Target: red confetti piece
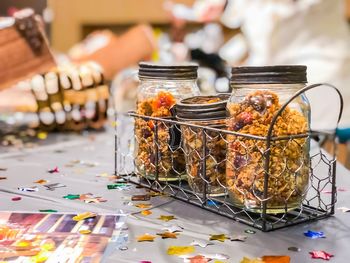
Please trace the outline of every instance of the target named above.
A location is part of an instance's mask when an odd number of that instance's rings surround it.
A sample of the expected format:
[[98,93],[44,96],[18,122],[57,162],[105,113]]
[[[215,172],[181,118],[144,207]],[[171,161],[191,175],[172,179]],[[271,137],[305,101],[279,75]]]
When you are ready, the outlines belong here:
[[13,196],[12,201],[20,201],[21,199],[21,197],[14,197]]
[[53,169],[49,169],[48,172],[51,173],[59,173],[59,169],[56,165]]
[[335,255],[333,255],[324,251],[313,251],[308,253],[312,256],[311,257],[315,259],[318,259],[331,260],[329,259]]

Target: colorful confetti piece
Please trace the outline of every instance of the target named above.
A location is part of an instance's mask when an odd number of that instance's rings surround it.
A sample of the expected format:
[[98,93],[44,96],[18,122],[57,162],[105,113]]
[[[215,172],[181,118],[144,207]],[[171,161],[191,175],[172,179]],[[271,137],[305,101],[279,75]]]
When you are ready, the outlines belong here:
[[152,207],[152,204],[148,203],[137,203],[139,204],[135,204],[135,207],[142,209],[147,209]]
[[170,246],[167,250],[167,254],[170,255],[176,255],[178,256],[183,255],[190,254],[195,252],[195,247],[193,246]]
[[156,236],[151,235],[146,233],[147,234],[142,235],[137,237],[137,241],[140,242],[153,242],[156,237]]
[[162,228],[162,230],[172,232],[182,232],[182,231],[184,228],[178,225],[174,224],[172,225],[168,225],[170,226],[164,225],[166,226]]
[[48,181],[43,179],[42,179],[36,181],[33,183],[42,184],[48,183]]
[[173,239],[177,239],[177,235],[178,235],[177,233],[169,232],[165,232],[161,233],[158,233],[156,234],[162,237],[162,239],[166,239],[170,238]]
[[92,212],[84,212],[86,213],[79,214],[73,217],[73,220],[77,221],[81,221],[86,219],[95,217],[98,215]]
[[244,232],[248,234],[254,234],[257,232],[254,230],[250,229],[246,229]]
[[166,222],[176,219],[176,217],[172,215],[167,215],[169,216],[165,215],[160,215],[160,217],[158,219]]
[[10,200],[15,201],[19,201],[23,198],[19,197],[14,197]]
[[311,255],[311,258],[318,259],[330,260],[334,255],[331,254],[324,251],[312,251],[308,253]]
[[345,213],[350,212],[350,208],[346,207],[340,207],[336,209],[343,211],[341,212]]
[[152,211],[148,210],[144,210],[140,212],[143,216],[147,216],[152,214]]
[[189,244],[193,246],[198,246],[204,248],[208,246],[209,245],[214,245],[214,243],[200,240],[194,240]]
[[49,169],[48,172],[49,173],[59,173],[59,169],[56,165],[53,169]]
[[150,195],[134,195],[131,197],[131,201],[149,201],[150,199]]
[[80,195],[78,194],[69,194],[65,196],[62,197],[65,199],[73,200],[81,198],[80,197]]
[[258,258],[252,259],[245,257],[239,262],[242,263],[265,263],[260,259]]
[[82,229],[84,230],[79,230],[79,233],[85,235],[91,234],[91,230],[85,229],[87,230]]
[[230,239],[224,234],[213,234],[212,236],[211,234],[209,240],[216,240],[222,242],[223,242],[227,239]]
[[38,132],[37,134],[37,138],[41,140],[43,140],[47,139],[48,134],[46,133],[48,132]]
[[245,242],[247,238],[247,236],[241,235],[237,235],[230,237],[230,241],[238,241]]
[[304,234],[307,238],[308,237],[312,239],[323,238],[327,237],[324,234],[324,232],[320,232],[309,230],[306,232],[304,232]]
[[264,263],[290,263],[290,257],[288,256],[284,256],[285,255],[281,256],[263,256],[262,259]]
[[46,213],[55,213],[59,211],[52,209],[41,209],[43,210],[39,210],[39,212]]
[[35,187],[18,187],[19,192],[20,191],[27,192],[35,192],[39,191],[38,187],[34,186]]

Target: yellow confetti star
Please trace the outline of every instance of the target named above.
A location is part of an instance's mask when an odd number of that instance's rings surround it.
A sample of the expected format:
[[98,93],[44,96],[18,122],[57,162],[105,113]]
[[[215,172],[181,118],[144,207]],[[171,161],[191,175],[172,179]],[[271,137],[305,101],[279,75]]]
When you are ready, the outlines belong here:
[[94,213],[90,212],[84,212],[86,213],[79,214],[73,217],[73,220],[78,221],[84,220],[90,218],[92,218],[98,216]]
[[168,221],[176,219],[176,217],[171,215],[168,216],[164,215],[159,215],[161,216],[157,219],[162,220],[164,220],[162,221],[168,222]]
[[229,238],[224,234],[213,234],[215,235],[211,235],[209,239],[210,240],[216,240],[222,242],[223,242],[227,239]]
[[152,204],[148,203],[137,203],[139,204],[135,204],[135,207],[142,209],[146,209],[152,207]]
[[257,258],[256,259],[252,259],[245,257],[239,262],[242,263],[264,263],[263,261]]
[[41,140],[45,140],[47,137],[48,136],[46,132],[40,132],[37,134],[37,138]]
[[162,237],[162,239],[169,239],[167,238],[177,239],[177,237],[178,233],[175,233],[166,231],[167,232],[160,233],[158,233],[156,234]]
[[167,254],[170,255],[175,255],[179,256],[194,253],[195,251],[195,250],[194,246],[170,246],[167,251]]
[[87,235],[91,233],[91,230],[86,229],[86,231],[84,228],[83,230],[79,230],[79,233],[85,235]]
[[152,211],[148,210],[144,210],[140,212],[142,213],[141,214],[145,216],[151,215],[152,213]]
[[151,235],[146,233],[147,234],[142,235],[137,237],[137,241],[140,242],[153,242],[156,237],[156,236]]
[[36,181],[33,183],[41,184],[45,184],[49,181],[42,179]]

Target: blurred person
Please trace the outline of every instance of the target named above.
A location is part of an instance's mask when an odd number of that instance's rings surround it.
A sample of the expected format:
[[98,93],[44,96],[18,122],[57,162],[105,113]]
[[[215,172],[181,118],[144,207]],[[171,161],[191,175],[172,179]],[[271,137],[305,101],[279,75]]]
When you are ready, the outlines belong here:
[[[229,28],[240,28],[243,35],[237,35],[220,50],[219,54],[225,58],[230,65],[243,65],[254,66],[288,64],[302,64],[308,66],[308,83],[328,82],[339,88],[344,98],[345,102],[341,126],[350,127],[350,90],[347,86],[350,82],[350,38],[349,27],[345,15],[344,0],[258,0],[197,0],[192,7],[173,3],[168,1],[166,5],[176,19],[181,20],[205,22],[221,19],[219,20]],[[318,89],[307,93],[312,109],[312,129],[330,129],[335,127],[335,121],[339,107],[337,101],[336,94],[326,89]]]

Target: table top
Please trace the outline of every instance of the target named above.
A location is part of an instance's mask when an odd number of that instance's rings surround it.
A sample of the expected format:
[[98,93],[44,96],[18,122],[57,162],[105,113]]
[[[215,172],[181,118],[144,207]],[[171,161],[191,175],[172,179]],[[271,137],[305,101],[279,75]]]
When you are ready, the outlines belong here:
[[[265,233],[257,230],[255,234],[245,234],[247,226],[229,219],[172,198],[163,196],[151,198],[152,214],[147,216],[140,215],[140,209],[132,205],[126,200],[136,193],[145,193],[145,189],[133,189],[123,191],[107,189],[107,184],[111,183],[107,178],[95,176],[102,173],[113,174],[114,154],[114,138],[110,132],[83,136],[61,135],[58,140],[56,135],[49,135],[48,142],[32,149],[0,152],[0,167],[6,167],[7,171],[0,171],[0,175],[8,178],[0,181],[0,210],[5,211],[37,211],[43,209],[54,209],[60,212],[71,212],[76,213],[88,211],[100,213],[127,213],[127,235],[126,250],[121,250],[116,247],[110,250],[104,262],[131,262],[150,261],[154,263],[163,262],[185,262],[181,257],[167,255],[168,246],[188,246],[194,240],[208,241],[211,234],[246,235],[248,239],[244,242],[226,240],[225,242],[211,241],[215,244],[204,248],[195,246],[196,254],[226,254],[230,259],[220,261],[225,262],[240,262],[243,257],[255,258],[267,255],[289,255],[292,262],[321,262],[316,259],[311,259],[309,252],[316,250],[323,250],[335,255],[329,262],[349,262],[350,224],[350,213],[344,213],[337,209],[335,216],[322,220]],[[336,207],[350,207],[350,172],[340,165],[337,166],[337,185],[346,191],[338,192],[338,201]],[[158,236],[153,242],[137,242],[137,237],[146,233],[157,235],[166,224],[176,224],[184,228],[179,234],[177,239],[163,239]],[[39,184],[39,191],[32,193],[18,191],[17,187],[27,187],[35,185],[33,182],[41,179],[47,180],[51,183],[61,183],[67,186],[50,192]],[[83,194],[90,193],[105,198],[107,202],[97,204],[93,203],[89,204],[76,200],[67,200],[62,197],[68,194]],[[305,237],[303,233],[308,230],[321,231],[325,232],[326,238],[312,239]],[[161,215],[173,215],[177,218],[167,223],[157,219]],[[61,172],[51,174],[46,171],[57,166]],[[300,247],[300,252],[289,251],[289,247]],[[21,196],[22,200],[14,202],[10,200],[16,196]],[[81,160],[78,164],[71,165],[73,160]]]

